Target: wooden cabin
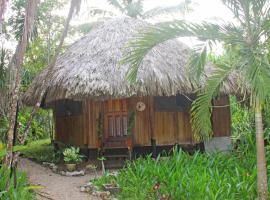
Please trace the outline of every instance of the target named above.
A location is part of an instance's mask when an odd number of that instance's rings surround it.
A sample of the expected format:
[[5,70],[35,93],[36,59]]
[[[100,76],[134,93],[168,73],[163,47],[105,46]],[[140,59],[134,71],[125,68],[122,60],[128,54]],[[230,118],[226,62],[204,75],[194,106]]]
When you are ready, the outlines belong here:
[[[155,146],[172,146],[176,144],[185,145],[194,145],[198,143],[193,137],[190,120],[190,110],[191,102],[183,95],[169,97],[138,97],[100,101],[87,100],[83,102],[68,100],[60,100],[51,105],[53,108],[55,119],[55,140],[68,144],[90,149],[96,149],[100,147],[99,138],[101,139],[102,147],[109,148],[126,147],[126,141],[128,137],[132,138],[133,147],[151,147],[154,140]],[[230,136],[230,107],[218,107],[213,110],[212,120],[214,137]],[[214,105],[227,105],[229,102],[227,95],[214,101]],[[132,125],[130,133],[128,133],[128,128],[132,123],[132,116],[134,116],[134,125]]]
[[[175,144],[196,146],[197,142],[193,136],[190,121],[190,112],[191,102],[199,86],[193,84],[187,74],[187,66],[190,50],[187,46],[177,40],[170,40],[158,45],[149,51],[141,63],[137,76],[137,81],[133,84],[126,80],[126,75],[129,69],[127,64],[119,66],[119,62],[125,54],[129,52],[129,48],[125,48],[128,41],[141,30],[153,25],[141,20],[129,18],[119,18],[110,20],[97,25],[85,36],[70,46],[58,59],[52,71],[43,70],[36,78],[24,96],[23,100],[25,104],[31,106],[35,105],[43,88],[46,92],[43,98],[43,106],[53,108],[55,121],[55,140],[87,149],[93,150],[103,148],[112,148],[132,147],[132,149],[148,147],[153,153],[158,148],[175,145]],[[230,136],[230,107],[218,107],[213,109],[212,121],[214,137]],[[213,100],[213,105],[225,105],[229,103],[228,95],[231,91],[233,81],[229,81],[222,89],[220,98]],[[216,67],[209,63],[206,66],[205,75],[200,82],[202,88],[207,78]],[[42,85],[42,81],[48,76],[50,81],[47,85]]]

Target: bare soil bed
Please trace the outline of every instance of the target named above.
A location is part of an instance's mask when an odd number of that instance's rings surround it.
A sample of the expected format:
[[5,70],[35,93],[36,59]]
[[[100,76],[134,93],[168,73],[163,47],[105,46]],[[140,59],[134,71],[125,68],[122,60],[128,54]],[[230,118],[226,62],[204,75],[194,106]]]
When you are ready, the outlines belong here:
[[19,169],[26,172],[29,179],[30,184],[35,185],[39,185],[43,188],[36,191],[38,200],[48,200],[46,199],[55,200],[98,200],[98,198],[85,193],[80,192],[80,187],[86,183],[95,176],[92,174],[86,174],[85,176],[73,177],[62,176],[54,173],[49,169],[26,158],[20,158],[19,165]]

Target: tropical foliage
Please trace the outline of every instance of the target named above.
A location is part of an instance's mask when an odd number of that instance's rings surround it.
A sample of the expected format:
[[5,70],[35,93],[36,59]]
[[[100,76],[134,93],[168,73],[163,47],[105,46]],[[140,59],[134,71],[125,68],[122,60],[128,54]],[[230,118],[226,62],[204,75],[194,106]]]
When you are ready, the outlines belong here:
[[[41,139],[43,140],[39,140],[30,142],[26,145],[20,145],[14,146],[13,151],[15,152],[20,151],[21,155],[24,157],[29,158],[39,163],[46,162],[59,163],[62,159],[62,150],[56,151],[53,145],[49,139]],[[0,163],[6,154],[6,151],[5,147],[1,142],[0,144]]]
[[146,158],[140,158],[132,163],[128,163],[126,167],[119,172],[117,176],[113,176],[108,173],[99,179],[93,180],[94,184],[102,188],[102,184],[109,183],[118,183],[121,189],[116,198],[123,199],[163,199],[195,199],[256,199],[257,195],[256,182],[256,158],[253,152],[245,154],[238,153],[226,154],[220,154],[208,155],[197,152],[192,156],[176,148],[170,157],[164,159],[159,156],[155,161],[150,156]]
[[[37,18],[31,40],[26,52],[24,64],[22,70],[22,82],[20,90],[25,91],[36,75],[41,70],[47,65],[55,51],[57,42],[58,42],[63,25],[64,18],[52,12],[55,10],[66,4],[66,1],[58,0],[60,1],[50,0],[48,1],[41,1],[38,11]],[[5,18],[3,26],[3,33],[1,36],[1,54],[0,75],[0,95],[5,98],[0,98],[0,140],[5,142],[8,126],[7,114],[9,98],[8,86],[13,78],[14,71],[8,63],[11,57],[12,50],[10,49],[9,41],[17,41],[21,37],[25,14],[25,0],[16,0],[11,2],[11,15]],[[41,138],[49,137],[52,130],[52,117],[50,111],[40,110],[33,120],[28,140],[43,139]],[[18,135],[20,135],[25,127],[31,111],[26,108],[20,107],[18,115],[18,120],[19,128]]]
[[39,140],[31,142],[30,142],[26,145],[24,149],[21,150],[22,157],[23,156],[32,159],[39,163],[46,162],[55,163],[59,163],[62,159],[62,151],[56,151],[53,145],[49,139],[41,139],[43,140]]
[[78,148],[72,147],[68,147],[70,148],[67,148],[63,151],[64,161],[66,163],[74,164],[79,163],[82,161],[83,156],[81,155],[80,155],[79,151],[80,153],[80,149]]
[[[182,21],[175,21],[162,23],[155,27],[151,27],[143,33],[137,35],[134,39],[129,42],[129,46],[135,47],[130,54],[123,59],[123,63],[129,63],[130,70],[126,77],[132,81],[136,80],[137,71],[144,57],[148,52],[152,48],[160,43],[173,38],[189,36],[196,37],[204,43],[199,45],[194,48],[190,58],[189,66],[190,68],[191,79],[199,84],[200,76],[203,75],[205,62],[207,61],[207,54],[217,42],[221,42],[226,50],[225,59],[218,63],[216,71],[209,80],[202,92],[203,93],[193,108],[194,117],[193,124],[195,131],[201,133],[207,133],[211,132],[210,111],[211,104],[209,104],[212,98],[217,96],[224,83],[232,73],[241,73],[241,79],[235,79],[242,91],[238,91],[244,94],[248,91],[251,97],[250,101],[254,106],[257,101],[266,102],[269,92],[269,88],[267,86],[270,80],[269,73],[268,52],[267,48],[268,42],[269,20],[269,6],[267,1],[249,1],[233,0],[231,1],[224,1],[225,5],[233,11],[240,25],[230,23],[221,25],[205,22],[201,24],[195,24]],[[199,118],[205,120],[203,123]],[[247,39],[247,34],[250,35]]]
[[8,179],[10,174],[8,170],[3,167],[0,166],[0,178],[1,176],[0,183],[0,199],[13,200],[32,200],[34,199],[34,195],[30,187],[27,182],[27,178],[25,173],[19,172],[17,174],[17,181],[16,188],[14,188],[14,180],[12,175],[11,180],[11,184],[8,190],[6,190],[6,183]]
[[193,130],[198,140],[209,138],[212,132],[211,121],[212,99],[217,98],[229,79],[233,77],[234,81],[238,86],[232,93],[237,93],[243,96],[248,95],[250,105],[254,108],[256,119],[257,151],[258,173],[258,183],[259,193],[262,199],[267,199],[267,192],[266,167],[263,136],[262,110],[270,94],[270,78],[269,49],[270,5],[269,1],[265,0],[253,1],[255,0],[223,0],[223,2],[233,13],[237,23],[231,23],[217,24],[205,22],[201,24],[188,23],[181,21],[176,21],[163,23],[156,27],[152,28],[134,38],[128,46],[134,47],[129,55],[123,59],[123,63],[129,63],[131,68],[127,76],[129,80],[135,80],[138,69],[144,57],[148,51],[158,44],[172,38],[187,36],[195,37],[203,43],[192,50],[189,65],[190,77],[191,81],[199,86],[201,78],[204,74],[205,70],[204,66],[207,60],[207,54],[216,43],[222,43],[226,53],[225,59],[217,65],[216,69],[203,86],[198,93],[198,97],[194,102],[192,108],[192,122]]
[[[120,199],[160,199],[161,196],[173,199],[256,199],[257,195],[256,180],[257,171],[256,170],[256,161],[255,152],[256,150],[254,130],[254,114],[246,107],[241,106],[235,98],[231,98],[232,128],[232,138],[234,150],[228,154],[217,153],[208,155],[198,152],[192,155],[184,152],[180,149],[175,149],[173,153],[170,157],[159,157],[154,161],[150,156],[146,158],[141,158],[131,163],[127,163],[126,167],[115,176],[107,173],[99,179],[91,181],[101,189],[103,184],[110,183],[117,183],[120,187],[120,193],[116,195]],[[269,162],[270,156],[269,145],[267,148],[267,159]]]
[[[164,7],[156,7],[152,9],[145,11],[144,8],[144,1],[142,0],[132,0],[134,1],[126,0],[107,0],[107,1],[114,9],[123,14],[131,17],[136,18],[147,19],[156,17],[162,15],[177,13],[179,14],[183,14],[187,11],[191,10],[190,4],[191,5],[192,4],[192,0],[188,0],[180,1],[179,5]],[[89,15],[92,16],[100,15],[101,16],[107,15],[111,16],[115,16],[117,14],[110,11],[98,8],[90,7],[89,11]]]
[[[22,70],[21,92],[26,91],[29,85],[35,77],[43,68],[47,66],[55,53],[57,44],[61,35],[61,32],[63,28],[64,21],[64,17],[58,14],[54,11],[66,5],[68,1],[62,0],[51,0],[47,1],[41,1],[38,9],[37,18],[35,22],[34,31],[31,37],[31,41],[27,49]],[[13,50],[8,48],[10,48],[9,41],[18,41],[21,36],[25,14],[25,0],[15,0],[10,3],[11,15],[5,18],[3,26],[3,33],[1,36],[1,45],[2,43],[0,54],[1,59],[0,62],[0,95],[5,98],[0,98],[0,139],[3,143],[6,139],[6,135],[8,127],[8,121],[7,116],[9,97],[9,90],[8,86],[13,78],[13,69],[8,65]],[[31,126],[27,140],[28,141],[45,138],[51,136],[52,130],[52,115],[51,111],[46,111],[41,109],[34,118]],[[20,106],[18,117],[18,122],[19,126],[18,135],[20,136],[26,127],[29,118],[31,113],[31,109]]]
[[194,2],[190,0],[183,0],[178,4],[173,6],[161,7],[156,7],[149,10],[144,10],[144,6],[145,0],[107,0],[108,4],[113,8],[109,10],[96,7],[89,7],[88,11],[88,15],[92,17],[96,17],[99,19],[93,22],[80,24],[75,29],[84,34],[88,33],[95,24],[101,21],[108,19],[108,18],[117,16],[120,13],[127,16],[140,19],[147,20],[155,19],[161,16],[167,16],[171,15],[176,14],[183,16],[187,13],[192,11],[192,7],[194,6]]

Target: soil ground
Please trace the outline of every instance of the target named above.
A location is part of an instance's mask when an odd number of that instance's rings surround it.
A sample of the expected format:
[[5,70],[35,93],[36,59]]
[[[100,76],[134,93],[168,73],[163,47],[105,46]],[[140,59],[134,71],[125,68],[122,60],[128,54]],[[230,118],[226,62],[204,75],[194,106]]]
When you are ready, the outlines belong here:
[[86,184],[89,180],[94,178],[94,174],[86,174],[85,176],[73,177],[62,176],[54,173],[49,169],[26,158],[20,158],[19,165],[19,169],[26,172],[29,179],[30,185],[39,185],[43,188],[36,190],[37,200],[94,200],[98,200],[98,198],[90,195],[90,194],[80,192],[80,186]]

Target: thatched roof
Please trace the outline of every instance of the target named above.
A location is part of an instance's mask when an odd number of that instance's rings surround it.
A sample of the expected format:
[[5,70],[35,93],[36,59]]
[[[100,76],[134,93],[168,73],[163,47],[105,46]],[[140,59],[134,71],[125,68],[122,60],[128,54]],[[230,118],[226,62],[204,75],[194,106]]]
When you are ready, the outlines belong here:
[[[50,73],[49,83],[46,89],[46,103],[58,99],[81,99],[90,98],[95,99],[118,98],[134,96],[144,96],[148,95],[163,96],[170,96],[182,93],[193,93],[196,89],[187,76],[187,62],[190,50],[187,46],[175,39],[160,44],[147,54],[142,63],[139,69],[138,76],[138,81],[135,85],[130,84],[125,78],[128,66],[120,66],[119,63],[126,48],[124,48],[129,39],[136,33],[149,25],[147,22],[131,18],[121,18],[107,21],[95,26],[87,35],[70,46],[58,59],[54,68]],[[30,105],[34,105],[40,94],[42,81],[47,73],[46,69],[37,76],[24,96],[24,103]],[[230,90],[230,83],[223,91]]]

